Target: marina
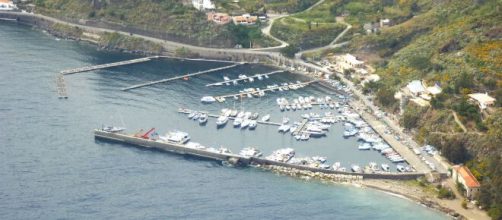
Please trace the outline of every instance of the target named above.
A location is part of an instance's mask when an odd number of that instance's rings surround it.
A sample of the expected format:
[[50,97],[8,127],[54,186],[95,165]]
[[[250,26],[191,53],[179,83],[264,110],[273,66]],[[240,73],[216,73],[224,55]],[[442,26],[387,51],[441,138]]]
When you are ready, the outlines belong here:
[[154,85],[156,84],[168,82],[180,79],[187,79],[191,77],[207,73],[219,71],[236,67],[237,66],[244,64],[245,63],[238,63],[240,64],[235,64],[227,66],[210,69],[193,73],[189,74],[182,75],[170,78],[154,81],[135,85],[125,88],[122,89],[122,91],[126,91],[143,87]]
[[231,79],[227,77],[224,77],[225,80],[220,82],[212,83],[206,85],[207,87],[214,86],[230,85],[231,82],[233,85],[237,85],[239,82],[243,81],[247,81],[251,82],[254,81],[254,77],[255,78],[259,80],[263,80],[264,78],[268,78],[269,76],[274,74],[286,72],[282,70],[277,70],[279,71],[275,71],[267,73],[260,74],[256,74],[252,76],[248,76],[242,77],[235,79]]
[[215,96],[215,99],[219,101],[219,102],[223,102],[228,98],[234,97],[232,98],[237,99],[244,97],[248,97],[250,98],[254,96],[256,97],[260,97],[264,95],[264,92],[271,91],[279,91],[280,88],[284,88],[295,87],[301,86],[300,87],[306,86],[319,81],[320,80],[309,80],[311,81],[293,83],[286,85],[274,87],[265,88],[261,88],[257,89],[251,88],[246,91],[243,91],[238,93],[221,95]]

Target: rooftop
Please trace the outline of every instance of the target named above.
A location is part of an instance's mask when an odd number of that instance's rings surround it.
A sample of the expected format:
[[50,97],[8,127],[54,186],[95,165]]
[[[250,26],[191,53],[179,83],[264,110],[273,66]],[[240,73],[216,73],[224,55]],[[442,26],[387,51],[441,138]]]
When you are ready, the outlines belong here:
[[480,187],[480,184],[474,176],[467,167],[463,166],[455,166],[453,167],[464,180],[467,187],[471,188],[475,188]]
[[496,101],[496,99],[492,97],[485,93],[472,93],[474,94],[469,94],[469,97],[476,100],[477,101],[483,104],[494,104],[492,103]]

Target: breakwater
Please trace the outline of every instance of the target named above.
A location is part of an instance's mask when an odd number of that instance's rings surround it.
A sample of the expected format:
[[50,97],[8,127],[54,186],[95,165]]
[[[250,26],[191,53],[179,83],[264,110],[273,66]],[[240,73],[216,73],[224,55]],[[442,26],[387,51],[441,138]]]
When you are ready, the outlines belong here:
[[414,179],[426,175],[422,173],[355,173],[325,169],[294,164],[254,157],[247,157],[235,154],[227,153],[220,153],[212,152],[200,149],[189,148],[182,144],[163,142],[156,140],[142,138],[120,133],[108,132],[99,129],[95,129],[94,134],[95,138],[98,139],[128,144],[148,148],[152,148],[183,155],[189,155],[205,159],[227,162],[234,165],[243,166],[247,166],[251,165],[263,167],[286,173],[290,175],[311,175],[325,179],[332,180],[342,179],[346,180],[375,179],[384,179],[405,180]]

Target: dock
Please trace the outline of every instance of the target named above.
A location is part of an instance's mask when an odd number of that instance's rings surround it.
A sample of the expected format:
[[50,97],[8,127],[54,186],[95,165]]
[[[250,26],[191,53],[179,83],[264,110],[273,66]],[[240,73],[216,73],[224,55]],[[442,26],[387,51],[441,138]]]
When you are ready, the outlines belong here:
[[159,140],[147,138],[147,139],[126,134],[119,132],[110,132],[99,129],[94,129],[94,135],[95,139],[124,144],[128,144],[149,149],[157,149],[175,154],[191,156],[197,157],[203,159],[219,161],[224,161],[229,163],[245,167],[252,165],[260,167],[264,167],[286,169],[290,171],[296,170],[295,173],[310,172],[317,175],[321,174],[326,175],[339,175],[358,176],[358,179],[382,179],[405,180],[414,179],[425,176],[425,173],[357,173],[312,167],[303,165],[293,164],[285,162],[276,161],[258,157],[247,157],[232,153],[221,153],[213,152],[202,149],[191,148],[182,143],[164,142]]
[[66,75],[78,73],[91,71],[95,70],[108,68],[126,65],[128,65],[145,62],[149,61],[153,58],[158,58],[156,57],[143,57],[145,58],[141,58],[123,61],[105,64],[97,65],[93,66],[81,67],[72,69],[64,70],[60,72],[61,74]]
[[149,82],[135,85],[125,88],[122,89],[122,91],[126,91],[143,87],[150,86],[156,84],[168,82],[175,80],[199,75],[203,74],[232,68],[244,64],[242,63],[237,63],[239,64],[235,64],[227,66],[216,68],[211,69],[197,72],[189,74],[177,76],[175,77],[165,79],[154,81]]
[[205,85],[208,87],[213,86],[220,86],[227,83],[239,82],[242,81],[249,80],[249,78],[254,78],[258,75],[263,76],[267,76],[278,73],[285,72],[287,72],[284,70],[277,70],[279,71],[268,72],[270,73],[257,74],[253,76],[249,76],[245,79],[239,79],[241,78],[236,79],[226,80],[219,82],[209,84]]
[[[225,98],[234,97],[241,97],[245,96],[249,94],[253,94],[259,92],[257,91],[253,91],[251,92],[245,92],[233,94],[229,94],[225,95],[215,96],[216,99],[219,99],[224,100]],[[318,82],[320,80],[312,80],[310,81],[293,84],[287,85],[290,86],[304,86],[308,85],[312,83]],[[272,88],[267,88],[261,89],[259,90],[265,92],[268,91],[277,90],[278,88],[282,88],[285,86],[278,86],[280,87]]]
[[298,127],[293,133],[293,136],[295,136],[302,133],[303,132],[308,121],[308,119],[303,119],[301,123]]
[[[200,111],[183,108],[179,108],[178,111],[178,113],[187,114],[191,114],[189,113],[196,112],[205,113],[209,116],[207,117],[217,118],[221,115],[216,114],[212,114],[208,112],[204,111]],[[283,125],[281,123],[273,122],[266,121],[256,120],[258,124],[270,125],[277,126]],[[230,121],[231,120],[235,120],[235,117],[228,117]]]
[[57,89],[58,97],[61,98],[67,99],[68,97],[66,88],[66,84],[64,78],[65,77],[61,74],[57,74],[56,77],[56,85]]

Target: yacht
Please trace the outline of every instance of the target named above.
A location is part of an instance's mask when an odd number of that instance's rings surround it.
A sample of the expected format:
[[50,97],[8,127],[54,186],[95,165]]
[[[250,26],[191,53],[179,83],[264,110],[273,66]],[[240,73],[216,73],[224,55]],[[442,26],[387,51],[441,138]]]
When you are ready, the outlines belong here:
[[202,125],[207,123],[208,119],[208,115],[206,113],[202,113],[199,118],[198,121],[199,119],[199,124],[200,124]]
[[126,129],[123,127],[108,126],[104,126],[102,129],[102,131],[114,133],[123,131]]
[[362,171],[360,167],[357,165],[352,165],[351,168],[352,171],[358,173],[360,173]]
[[250,120],[249,124],[249,128],[250,130],[254,130],[257,126],[257,121],[255,120]]
[[189,112],[188,117],[190,119],[191,119],[198,113],[195,111],[190,113]]
[[259,150],[253,147],[249,147],[247,148],[243,148],[239,153],[239,155],[246,157],[258,157],[262,156],[262,152]]
[[359,150],[370,150],[371,148],[371,144],[367,143],[362,143],[364,144],[360,144],[358,147]]
[[159,136],[159,139],[166,142],[169,142],[177,144],[183,144],[189,141],[190,139],[190,135],[189,137],[188,133],[179,131],[170,131],[172,132],[168,132],[165,136]]
[[201,98],[201,102],[204,103],[212,103],[216,101],[216,99],[212,96],[205,96]]
[[224,126],[228,121],[228,117],[224,116],[220,116],[217,118],[216,125],[217,123],[217,127]]
[[290,127],[290,126],[286,124],[282,124],[284,125],[279,126],[278,131],[281,132],[287,133],[289,131]]
[[262,122],[265,122],[270,120],[270,114],[266,114],[268,115],[263,116],[261,119]]

